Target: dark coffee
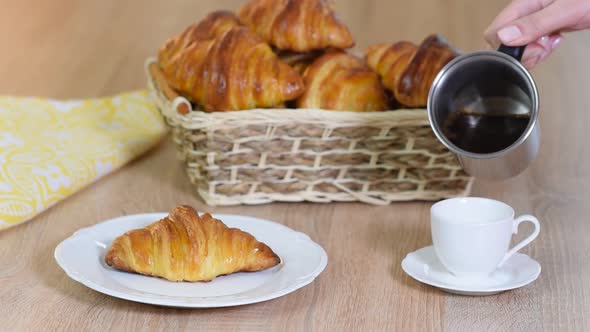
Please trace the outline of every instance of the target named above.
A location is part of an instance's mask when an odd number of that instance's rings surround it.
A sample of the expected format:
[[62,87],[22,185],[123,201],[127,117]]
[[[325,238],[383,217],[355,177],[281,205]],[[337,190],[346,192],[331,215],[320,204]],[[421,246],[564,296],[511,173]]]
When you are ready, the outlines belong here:
[[456,146],[465,151],[481,154],[485,154],[497,152],[507,148],[517,141],[525,131],[529,123],[530,117],[528,114],[504,114],[501,112],[475,113],[467,109],[462,109],[451,113],[444,123],[443,127],[443,131],[446,137]]

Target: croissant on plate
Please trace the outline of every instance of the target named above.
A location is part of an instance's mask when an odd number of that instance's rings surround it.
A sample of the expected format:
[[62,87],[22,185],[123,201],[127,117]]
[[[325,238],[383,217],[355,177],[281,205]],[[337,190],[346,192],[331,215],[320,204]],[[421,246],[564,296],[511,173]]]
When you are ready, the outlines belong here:
[[240,21],[266,41],[279,49],[301,52],[327,48],[347,49],[354,46],[354,41],[350,32],[346,25],[337,18],[331,4],[328,0],[249,0],[241,8],[238,14]]
[[205,111],[225,111],[272,107],[282,104],[286,101],[294,99],[303,93],[303,83],[299,74],[292,68],[278,59],[269,45],[246,28],[238,26],[233,26],[226,31],[212,39],[196,40],[178,52],[173,61],[159,61],[163,73],[170,86],[193,102],[203,107]]
[[208,214],[198,215],[194,209],[188,206],[178,206],[170,212],[169,216],[144,228],[130,231],[115,239],[107,253],[105,260],[108,265],[120,270],[164,278],[171,281],[209,281],[219,276],[239,272],[251,272],[263,270],[279,264],[281,259],[266,245],[258,241],[250,234],[235,228],[229,228],[224,223]]
[[388,106],[386,94],[377,74],[373,71],[359,58],[341,51],[326,53],[313,62],[306,70],[304,76],[306,91],[297,101],[297,108],[311,108],[331,110],[356,111],[378,111],[385,110]]
[[426,106],[428,94],[435,77],[444,66],[459,54],[457,50],[450,46],[444,38],[438,35],[430,35],[418,46],[410,42],[404,41],[393,44],[380,44],[370,47],[365,55],[368,65],[380,75],[383,85],[391,91],[398,102],[408,107],[422,107]]

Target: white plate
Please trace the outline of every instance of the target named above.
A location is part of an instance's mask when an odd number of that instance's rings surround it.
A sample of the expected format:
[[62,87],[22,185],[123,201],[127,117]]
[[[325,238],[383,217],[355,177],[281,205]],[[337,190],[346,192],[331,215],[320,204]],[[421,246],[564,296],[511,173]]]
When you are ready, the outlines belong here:
[[235,306],[260,302],[283,296],[311,283],[326,267],[328,258],[325,251],[306,235],[274,222],[250,217],[234,215],[214,215],[230,227],[237,227],[255,236],[258,240],[267,244],[283,260],[280,265],[264,271],[249,273],[239,273],[219,277],[208,283],[192,282],[171,282],[163,279],[122,272],[108,266],[104,261],[105,254],[114,239],[128,230],[141,228],[166,216],[166,212],[119,217],[78,231],[58,245],[55,251],[55,259],[68,276],[90,288],[102,293],[127,300],[157,305],[177,307],[204,308]]
[[514,254],[501,268],[488,277],[475,280],[469,280],[458,278],[448,272],[439,261],[434,250],[433,246],[428,246],[407,255],[402,262],[402,267],[405,272],[413,278],[421,282],[441,289],[447,292],[462,295],[480,296],[496,294],[501,292],[518,288],[525,286],[535,281],[540,274],[541,270],[540,264],[525,254],[519,253]]

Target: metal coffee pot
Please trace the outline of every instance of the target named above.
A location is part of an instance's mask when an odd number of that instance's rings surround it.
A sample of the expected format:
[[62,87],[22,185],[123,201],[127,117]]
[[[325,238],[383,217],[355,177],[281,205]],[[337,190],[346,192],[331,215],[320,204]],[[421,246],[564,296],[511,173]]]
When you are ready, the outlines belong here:
[[480,51],[461,55],[450,62],[439,72],[433,83],[429,94],[427,106],[431,126],[438,139],[451,151],[456,154],[465,171],[473,177],[498,180],[516,176],[526,169],[538,153],[540,142],[540,131],[538,122],[539,100],[537,88],[532,77],[520,62],[525,47],[508,47],[503,45],[496,51]]

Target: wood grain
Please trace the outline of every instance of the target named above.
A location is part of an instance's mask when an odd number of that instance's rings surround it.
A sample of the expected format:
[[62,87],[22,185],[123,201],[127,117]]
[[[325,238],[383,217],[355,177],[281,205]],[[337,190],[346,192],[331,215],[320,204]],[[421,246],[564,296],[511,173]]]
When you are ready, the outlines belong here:
[[[407,203],[376,207],[359,204],[276,204],[252,207],[210,208],[203,205],[193,192],[168,140],[145,156],[77,194],[28,223],[0,233],[0,331],[212,330],[251,331],[271,330],[292,331],[465,330],[469,331],[492,330],[566,330],[577,331],[590,329],[590,282],[590,243],[587,239],[590,192],[590,147],[584,140],[590,117],[588,91],[590,84],[590,33],[570,34],[556,54],[533,72],[541,94],[543,142],[540,156],[525,174],[503,183],[477,182],[474,194],[501,199],[513,205],[519,213],[532,213],[540,218],[543,228],[539,239],[523,251],[540,261],[543,271],[539,280],[526,288],[485,298],[451,296],[410,279],[399,267],[404,254],[429,244],[428,203]],[[69,279],[52,259],[55,246],[79,228],[125,214],[167,210],[182,202],[208,211],[251,215],[275,220],[307,234],[325,247],[331,259],[326,270],[314,283],[290,295],[269,302],[235,308],[208,310],[183,310],[162,308],[119,300],[97,293]],[[143,60],[154,53],[164,40],[213,9],[236,8],[240,1],[217,0],[181,1],[124,1],[106,0],[0,1],[0,39],[3,43],[0,59],[0,94],[35,95],[59,98],[95,97],[144,87]],[[485,47],[481,32],[506,1],[437,0],[407,1],[393,0],[337,1],[340,17],[349,24],[360,50],[375,42],[407,39],[418,41],[430,32],[441,32],[455,45],[467,51]]]

